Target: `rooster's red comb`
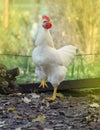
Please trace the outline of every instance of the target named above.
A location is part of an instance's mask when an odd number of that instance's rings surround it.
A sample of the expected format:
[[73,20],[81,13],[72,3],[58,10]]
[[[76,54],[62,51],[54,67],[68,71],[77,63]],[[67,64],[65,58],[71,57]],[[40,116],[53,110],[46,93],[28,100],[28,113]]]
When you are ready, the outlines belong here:
[[42,19],[44,19],[48,21],[50,21],[50,18],[48,16],[44,15],[43,14]]

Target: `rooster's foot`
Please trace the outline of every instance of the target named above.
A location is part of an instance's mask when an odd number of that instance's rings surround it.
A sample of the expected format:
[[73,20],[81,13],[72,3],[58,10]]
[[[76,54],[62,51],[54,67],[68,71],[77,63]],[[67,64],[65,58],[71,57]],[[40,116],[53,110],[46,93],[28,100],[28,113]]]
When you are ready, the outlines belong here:
[[56,95],[58,87],[54,87],[54,89],[53,96],[50,98],[46,98],[47,101],[55,101],[56,99]]
[[39,86],[39,87],[43,87],[43,88],[47,87],[48,89],[48,86],[45,80],[42,80],[40,85]]
[[52,97],[50,98],[45,98],[45,100],[50,101],[55,101],[56,99],[56,97]]

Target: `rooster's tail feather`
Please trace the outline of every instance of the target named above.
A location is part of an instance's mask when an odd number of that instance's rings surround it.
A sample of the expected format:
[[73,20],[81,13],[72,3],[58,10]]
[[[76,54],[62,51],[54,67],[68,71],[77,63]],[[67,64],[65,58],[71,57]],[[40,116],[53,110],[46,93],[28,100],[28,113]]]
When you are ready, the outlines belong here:
[[65,66],[68,66],[74,57],[76,53],[76,49],[78,49],[74,46],[72,45],[69,45],[65,46],[57,50],[61,53],[61,54],[63,62]]

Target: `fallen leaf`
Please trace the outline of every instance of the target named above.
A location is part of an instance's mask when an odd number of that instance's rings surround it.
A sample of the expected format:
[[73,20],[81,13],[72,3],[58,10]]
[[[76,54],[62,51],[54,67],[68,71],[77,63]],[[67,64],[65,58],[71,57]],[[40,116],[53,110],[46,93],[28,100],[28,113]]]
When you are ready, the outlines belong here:
[[20,119],[24,118],[23,117],[23,116],[17,114],[15,117],[15,118]]
[[0,127],[2,127],[6,125],[5,121],[0,121]]
[[50,106],[50,104],[47,100],[43,99],[42,102],[44,104],[48,107]]
[[21,130],[20,126],[19,128],[14,129],[16,130]]
[[39,115],[36,119],[32,119],[32,122],[38,122],[36,121],[40,122],[44,122],[45,120],[45,116],[43,115]]
[[64,95],[61,93],[57,93],[57,97],[62,98],[64,98]]
[[31,101],[32,100],[26,97],[25,97],[21,99],[23,100],[21,101],[24,101],[26,103],[30,103]]
[[87,122],[91,122],[92,120],[91,115],[89,115],[85,117],[86,121]]
[[16,108],[14,107],[9,107],[8,110],[10,112],[16,111]]
[[36,94],[37,93],[33,93],[31,94],[32,98],[36,98],[34,99],[39,98],[40,98],[40,95]]
[[54,126],[59,127],[63,126],[63,124],[57,124]]
[[98,103],[95,103],[88,105],[93,108],[98,108],[100,105]]

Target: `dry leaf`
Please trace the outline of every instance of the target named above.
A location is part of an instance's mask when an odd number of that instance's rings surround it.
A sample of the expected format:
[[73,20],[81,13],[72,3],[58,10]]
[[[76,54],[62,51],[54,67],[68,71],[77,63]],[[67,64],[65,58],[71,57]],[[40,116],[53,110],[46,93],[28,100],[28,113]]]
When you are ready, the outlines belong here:
[[31,101],[32,100],[26,97],[25,97],[21,99],[26,103],[30,103]]
[[22,119],[23,117],[22,116],[17,114],[15,117],[18,119]]
[[64,95],[61,93],[57,93],[57,97],[62,98],[64,98]]
[[0,127],[2,127],[6,125],[5,122],[6,121],[0,121]]
[[87,122],[91,122],[92,120],[91,115],[87,115],[89,116],[85,117],[86,121]]
[[31,94],[32,98],[36,98],[34,99],[39,98],[40,98],[40,95],[36,94],[37,93],[33,93]]
[[20,126],[19,128],[14,129],[16,130],[21,130]]
[[16,111],[16,108],[14,107],[9,107],[8,110],[10,112]]
[[40,122],[44,122],[45,120],[45,116],[43,115],[39,115],[36,119],[32,119],[32,122],[36,122],[36,121]]
[[100,107],[100,105],[96,103],[91,104],[89,106],[93,108],[93,107],[96,108]]

